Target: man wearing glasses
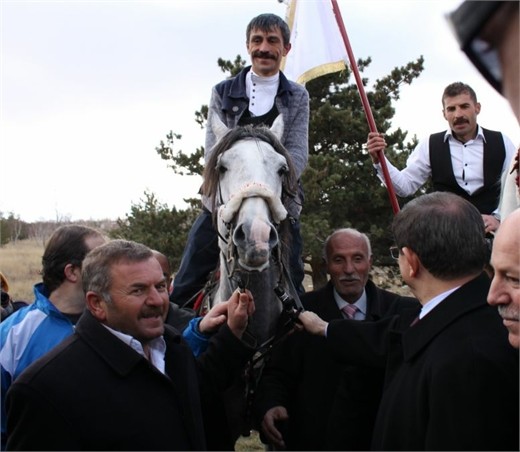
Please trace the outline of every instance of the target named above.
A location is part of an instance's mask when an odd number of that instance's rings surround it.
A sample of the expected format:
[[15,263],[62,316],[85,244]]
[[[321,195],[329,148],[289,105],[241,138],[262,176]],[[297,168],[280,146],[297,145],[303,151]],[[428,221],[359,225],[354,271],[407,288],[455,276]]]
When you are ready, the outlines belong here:
[[[520,18],[518,1],[465,1],[450,15],[449,19],[462,49],[490,84],[508,100],[519,122],[520,118]],[[520,345],[519,323],[520,319],[520,221],[519,153],[512,163],[511,168],[503,182],[501,203],[500,207],[502,216],[505,220],[499,229],[493,248],[491,263],[494,269],[494,276],[488,296],[488,303],[496,307],[508,331],[510,344],[518,349]]]
[[436,192],[418,197],[406,204],[394,218],[392,230],[397,247],[399,268],[403,279],[421,304],[419,309],[403,310],[398,316],[373,322],[354,322],[347,320],[325,321],[309,310],[301,313],[299,319],[307,332],[326,337],[327,348],[340,359],[353,364],[385,368],[385,386],[373,432],[371,450],[519,450],[519,382],[518,352],[510,344],[500,316],[486,301],[490,280],[482,271],[487,257],[484,227],[477,209],[462,197],[446,192]]
[[[520,123],[520,24],[519,1],[464,1],[448,18],[462,49],[474,65],[491,85],[508,100],[515,115]],[[499,210],[501,217],[504,218],[520,205],[520,194],[519,165],[520,151],[518,151],[502,181],[502,189]]]

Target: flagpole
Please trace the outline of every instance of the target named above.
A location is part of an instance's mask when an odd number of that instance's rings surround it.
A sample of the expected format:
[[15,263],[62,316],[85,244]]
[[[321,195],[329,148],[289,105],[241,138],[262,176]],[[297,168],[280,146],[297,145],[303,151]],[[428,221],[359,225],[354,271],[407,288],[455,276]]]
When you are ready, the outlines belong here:
[[[369,128],[371,132],[377,132],[377,128],[375,122],[364,88],[357,65],[344,24],[342,19],[340,10],[336,0],[331,0],[334,13],[338,26],[344,42],[350,63],[351,68],[354,75],[365,113],[368,122]],[[397,214],[400,210],[391,179],[388,170],[385,158],[382,151],[379,151],[378,155],[391,204],[393,209],[393,213]]]

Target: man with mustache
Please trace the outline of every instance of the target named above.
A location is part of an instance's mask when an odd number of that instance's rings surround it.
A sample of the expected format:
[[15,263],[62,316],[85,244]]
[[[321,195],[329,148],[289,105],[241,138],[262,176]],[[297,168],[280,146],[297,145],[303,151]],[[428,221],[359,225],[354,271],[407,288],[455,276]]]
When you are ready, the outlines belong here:
[[[325,321],[310,311],[302,312],[298,318],[308,332],[324,337],[331,352],[348,362],[385,368],[385,385],[373,432],[371,448],[376,451],[519,450],[519,354],[511,346],[499,315],[486,301],[491,280],[482,271],[488,255],[480,213],[473,205],[459,196],[446,192],[436,192],[417,197],[405,205],[393,219],[392,230],[396,246],[392,248],[397,258],[402,277],[422,306],[375,322],[355,322],[348,320]],[[504,273],[511,287],[518,285],[518,260],[513,271]],[[518,239],[516,253],[518,258]]]
[[[465,0],[448,17],[449,22],[462,50],[475,67],[481,74],[509,103],[520,124],[520,86],[519,82],[520,72],[520,22],[519,1],[476,1]],[[519,149],[508,171],[504,173],[502,180],[501,197],[499,209],[502,220],[515,209],[520,207],[520,149]]]
[[[477,124],[477,117],[481,109],[475,91],[468,85],[457,81],[447,86],[442,94],[443,115],[449,125],[449,130],[430,135],[429,139],[421,141],[408,158],[406,167],[400,171],[386,159],[390,177],[397,195],[404,197],[411,196],[431,177],[434,191],[448,191],[463,197],[476,206],[483,218],[486,233],[492,233],[498,229],[500,222],[500,217],[498,208],[500,196],[500,180],[503,174],[509,167],[516,150],[510,139],[499,132],[488,130]],[[387,144],[382,134],[371,132],[368,136],[367,147],[379,178],[384,182],[378,152],[383,152]]]
[[519,327],[520,317],[520,209],[515,209],[502,223],[495,237],[491,260],[494,271],[494,275],[488,295],[488,304],[498,307],[498,311],[509,333],[509,341],[515,349],[520,349],[520,331]]
[[[308,142],[309,98],[307,90],[302,86],[287,79],[280,70],[282,59],[291,49],[289,28],[284,20],[273,14],[261,14],[251,20],[246,29],[246,47],[252,63],[235,76],[219,83],[213,88],[207,116],[217,115],[228,128],[232,128],[249,124],[271,126],[278,115],[282,115],[284,126],[283,136],[281,141],[291,156],[298,180],[307,164],[308,158]],[[202,197],[203,208],[190,231],[179,269],[174,280],[174,286],[170,300],[182,306],[189,302],[198,291],[203,288],[211,271],[216,269],[218,262],[218,250],[217,233],[212,223],[211,205],[207,197]],[[290,272],[294,287],[300,292],[304,291],[302,284],[304,276],[303,262],[301,257],[302,243],[299,218],[303,201],[303,190],[299,182],[299,190],[295,197],[291,197],[286,206],[291,219],[290,224],[291,237]],[[212,149],[216,142],[216,138],[211,128],[206,128],[205,161],[209,159]]]
[[[486,80],[507,99],[520,123],[520,92],[519,77],[520,61],[519,42],[520,26],[519,3],[508,1],[464,1],[456,10],[451,13],[449,19],[461,48]],[[494,269],[494,276],[488,296],[488,303],[497,307],[509,332],[509,342],[516,348],[520,348],[520,333],[519,329],[520,313],[520,185],[519,150],[511,164],[510,170],[503,176],[500,211],[504,221],[497,232],[491,257],[491,264]],[[498,58],[488,58],[493,54]]]
[[[301,331],[291,335],[279,347],[274,349],[272,357],[264,369],[255,398],[255,417],[264,441],[278,448],[289,450],[369,450],[371,434],[383,388],[384,373],[369,367],[342,364],[328,348],[324,338],[309,335]],[[371,245],[367,235],[350,228],[335,230],[326,240],[324,248],[324,260],[331,279],[324,288],[304,294],[301,298],[304,308],[314,312],[328,321],[336,319],[351,318],[358,321],[377,320],[390,316],[405,308],[412,308],[419,305],[416,299],[400,296],[377,287],[369,278],[372,261]]]
[[254,351],[240,340],[255,306],[250,293],[234,293],[227,302],[227,321],[212,338],[207,351],[196,361],[191,350],[178,331],[164,323],[164,313],[168,309],[167,284],[160,265],[149,248],[139,243],[123,240],[114,240],[96,248],[88,254],[83,263],[82,279],[87,309],[77,323],[74,334],[30,366],[13,382],[6,399],[8,450],[205,450],[207,446],[204,424],[222,413],[214,404],[212,394],[224,390],[243,367]]

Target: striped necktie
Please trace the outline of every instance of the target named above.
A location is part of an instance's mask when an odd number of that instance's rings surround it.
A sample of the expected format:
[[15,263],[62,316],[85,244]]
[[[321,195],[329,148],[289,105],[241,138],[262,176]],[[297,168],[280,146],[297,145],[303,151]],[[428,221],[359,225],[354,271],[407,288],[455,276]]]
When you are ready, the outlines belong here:
[[355,305],[347,304],[342,309],[342,310],[346,315],[348,319],[354,319],[355,317],[355,315],[358,310],[358,309]]

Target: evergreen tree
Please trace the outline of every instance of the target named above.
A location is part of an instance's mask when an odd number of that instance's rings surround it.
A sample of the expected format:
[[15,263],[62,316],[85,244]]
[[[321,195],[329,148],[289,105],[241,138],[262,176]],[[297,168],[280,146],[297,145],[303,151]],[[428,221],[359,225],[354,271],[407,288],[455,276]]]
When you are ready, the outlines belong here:
[[141,199],[140,203],[131,205],[131,214],[127,214],[125,219],[118,219],[116,228],[110,231],[109,235],[113,238],[122,238],[139,242],[159,251],[167,256],[173,269],[178,268],[190,228],[198,213],[193,203],[188,209],[179,210],[174,207],[170,209],[167,205],[159,203],[157,199],[153,193],[145,192],[145,199]]
[[[310,97],[309,165],[302,177],[306,196],[301,220],[304,245],[305,261],[311,265],[314,286],[319,287],[326,282],[323,266],[322,251],[325,238],[336,228],[353,227],[368,234],[372,243],[375,263],[388,264],[388,248],[392,243],[389,228],[393,214],[387,190],[375,175],[372,163],[365,146],[369,128],[355,81],[349,83],[351,72],[346,70],[312,80],[306,84]],[[401,167],[416,143],[415,136],[411,143],[405,143],[407,133],[399,128],[390,134],[391,120],[396,112],[391,102],[399,99],[400,86],[410,83],[422,73],[424,61],[421,57],[405,66],[394,69],[388,76],[376,81],[372,91],[366,90],[367,95],[378,131],[385,134],[389,149],[385,152],[396,165]],[[360,74],[372,61],[368,59],[357,61]]]

